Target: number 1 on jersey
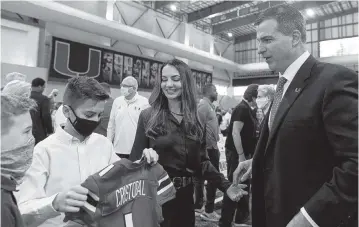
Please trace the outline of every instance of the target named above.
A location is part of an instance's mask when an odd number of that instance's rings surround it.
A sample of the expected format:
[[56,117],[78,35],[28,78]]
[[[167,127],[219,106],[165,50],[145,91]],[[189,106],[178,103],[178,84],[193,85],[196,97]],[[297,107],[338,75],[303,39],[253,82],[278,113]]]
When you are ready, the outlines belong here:
[[134,227],[133,223],[132,214],[133,213],[129,213],[124,215],[125,223],[125,227]]

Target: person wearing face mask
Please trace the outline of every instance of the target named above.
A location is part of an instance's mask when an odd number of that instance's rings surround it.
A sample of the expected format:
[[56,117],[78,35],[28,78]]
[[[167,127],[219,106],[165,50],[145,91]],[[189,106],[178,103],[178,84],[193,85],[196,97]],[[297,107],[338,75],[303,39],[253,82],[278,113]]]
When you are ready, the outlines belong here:
[[[80,207],[84,206],[87,199],[88,190],[80,186],[89,176],[103,169],[119,159],[113,151],[113,146],[107,138],[99,134],[93,132],[98,125],[101,119],[101,115],[104,111],[105,101],[110,97],[104,89],[95,79],[82,76],[70,79],[65,89],[63,100],[63,112],[67,120],[63,126],[56,130],[54,134],[37,144],[34,149],[34,158],[31,166],[25,175],[24,180],[16,196],[18,200],[21,214],[27,226],[54,227],[63,227],[78,226],[77,223],[67,222],[63,221],[65,212],[78,212]],[[157,161],[157,153],[148,149],[143,152],[149,162]]]
[[32,122],[29,110],[36,107],[36,102],[28,97],[8,94],[1,94],[1,226],[12,227],[20,227],[25,226],[22,219],[15,199],[13,193],[23,180],[25,173],[31,164],[33,155],[33,149],[35,144],[35,140],[32,134]]
[[122,158],[129,158],[130,153],[134,142],[136,130],[140,113],[143,110],[149,106],[148,99],[142,96],[137,93],[138,83],[136,79],[131,76],[127,76],[122,82],[121,87],[121,91],[122,95],[114,100],[111,111],[109,123],[108,122],[107,135],[108,139],[113,143],[115,151],[118,156]]
[[265,116],[268,112],[271,104],[273,100],[275,92],[275,90],[272,85],[259,85],[258,90],[258,95],[256,101],[258,109],[257,110],[257,138],[259,137],[259,133],[262,126],[262,123]]

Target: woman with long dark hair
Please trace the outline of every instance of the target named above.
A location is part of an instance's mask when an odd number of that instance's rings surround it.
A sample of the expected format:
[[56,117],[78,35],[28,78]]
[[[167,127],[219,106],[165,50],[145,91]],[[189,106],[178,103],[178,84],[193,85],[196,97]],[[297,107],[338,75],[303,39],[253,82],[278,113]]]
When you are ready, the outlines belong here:
[[160,75],[156,79],[156,84],[150,98],[151,107],[145,110],[140,114],[136,136],[130,157],[131,160],[138,160],[141,156],[144,148],[154,148],[158,153],[159,157],[158,161],[167,172],[175,187],[177,189],[176,198],[162,205],[164,221],[161,225],[163,227],[195,227],[195,221],[192,177],[194,176],[203,178],[214,183],[221,191],[225,192],[234,200],[247,193],[241,189],[246,186],[240,185],[235,187],[218,172],[211,164],[206,153],[205,146],[205,130],[200,123],[197,115],[196,88],[195,80],[188,65],[177,59],[173,59],[162,67]]

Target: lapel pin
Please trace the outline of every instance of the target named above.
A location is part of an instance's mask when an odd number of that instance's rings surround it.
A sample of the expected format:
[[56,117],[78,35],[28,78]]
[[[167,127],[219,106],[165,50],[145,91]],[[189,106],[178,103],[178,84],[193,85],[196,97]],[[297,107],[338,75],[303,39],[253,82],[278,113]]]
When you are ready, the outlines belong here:
[[296,87],[295,92],[297,92],[297,93],[301,91],[301,88],[297,88]]

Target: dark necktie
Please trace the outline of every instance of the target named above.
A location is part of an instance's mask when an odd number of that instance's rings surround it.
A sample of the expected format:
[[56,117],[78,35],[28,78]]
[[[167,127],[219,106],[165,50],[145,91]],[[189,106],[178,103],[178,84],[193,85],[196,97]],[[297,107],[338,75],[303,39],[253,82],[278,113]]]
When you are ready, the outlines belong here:
[[274,119],[278,109],[280,103],[283,95],[284,87],[284,86],[287,81],[287,79],[282,76],[283,77],[280,77],[277,84],[276,91],[274,97],[273,103],[270,114],[269,123],[269,129],[271,129]]

